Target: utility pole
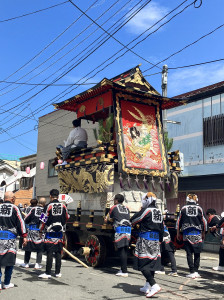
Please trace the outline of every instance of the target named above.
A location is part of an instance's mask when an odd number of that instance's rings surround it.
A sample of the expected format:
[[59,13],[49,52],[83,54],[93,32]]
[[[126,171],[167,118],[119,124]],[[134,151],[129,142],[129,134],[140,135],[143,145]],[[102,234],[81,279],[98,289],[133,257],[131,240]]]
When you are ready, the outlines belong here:
[[[162,91],[162,95],[163,97],[167,97],[167,90],[168,74],[168,67],[167,65],[163,65],[162,76],[162,86],[161,84]],[[166,132],[167,130],[167,110],[164,110],[163,113],[163,131]]]
[[[161,84],[162,91],[162,95],[163,97],[167,97],[167,90],[168,72],[168,67],[167,65],[163,65],[162,76],[162,86]],[[167,112],[166,108],[163,112],[163,131],[164,133],[167,132]],[[163,212],[166,207],[166,202],[165,191],[163,191],[162,196],[162,201],[163,205],[162,210]]]

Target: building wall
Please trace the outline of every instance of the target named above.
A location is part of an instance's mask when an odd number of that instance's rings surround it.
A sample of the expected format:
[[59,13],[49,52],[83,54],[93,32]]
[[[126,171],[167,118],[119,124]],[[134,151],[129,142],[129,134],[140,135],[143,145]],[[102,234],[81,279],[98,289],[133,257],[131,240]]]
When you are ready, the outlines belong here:
[[218,214],[224,211],[224,187],[223,183],[224,171],[224,145],[204,147],[203,142],[203,118],[210,117],[224,113],[224,93],[198,100],[183,106],[171,109],[167,112],[167,119],[169,120],[181,122],[180,125],[169,123],[167,125],[169,136],[169,138],[173,138],[173,143],[172,150],[176,150],[179,149],[184,155],[184,170],[179,177],[179,194],[177,199],[167,199],[167,206],[171,212],[175,212],[177,204],[179,204],[181,208],[186,202],[186,197],[188,193],[194,192],[198,195],[199,203],[205,211],[209,208],[215,208]]
[[30,205],[30,201],[32,198],[33,192],[33,188],[26,190],[19,190],[16,192],[15,193],[16,198],[15,202],[15,206],[16,205],[22,204],[24,207],[24,204]]
[[184,162],[185,168],[182,176],[191,176],[213,174],[219,174],[224,173],[224,145],[209,147],[203,147],[203,118],[214,116],[224,113],[224,94],[219,94],[211,97],[196,101],[183,106],[171,109],[167,112],[167,116],[168,120],[181,122],[181,125],[168,123],[167,128],[169,133],[169,137],[173,139],[173,145],[172,150],[179,150],[184,153]]
[[[7,160],[5,164],[4,161],[0,166],[0,184],[4,184],[2,183],[7,181],[6,180],[14,174],[14,172],[16,169],[11,166],[7,164]],[[14,191],[18,186],[19,181],[16,181],[12,183],[7,185],[6,187],[6,191]]]
[[[57,145],[64,145],[63,141],[67,139],[69,132],[73,129],[72,122],[76,117],[76,113],[63,110],[57,110],[40,118],[39,119],[38,137],[37,160],[36,185],[36,197],[48,197],[51,189],[55,188],[59,189],[58,179],[57,176],[53,177],[49,177],[48,174],[49,160],[50,160],[56,157],[55,151]],[[82,120],[81,128],[82,127],[87,130],[88,136],[88,146],[92,146],[96,145],[96,141],[94,137],[93,130],[98,125],[90,121]],[[40,163],[44,161],[45,167],[42,171],[40,168]]]

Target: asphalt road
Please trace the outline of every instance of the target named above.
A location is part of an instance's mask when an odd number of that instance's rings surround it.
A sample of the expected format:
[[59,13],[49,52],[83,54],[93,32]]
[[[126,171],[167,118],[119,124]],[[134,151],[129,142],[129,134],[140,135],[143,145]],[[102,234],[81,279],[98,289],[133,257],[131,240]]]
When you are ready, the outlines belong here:
[[[32,259],[33,265],[28,269],[21,268],[19,265],[23,262],[23,252],[19,251],[17,257],[17,265],[14,270],[12,281],[15,285],[14,288],[0,291],[0,299],[8,300],[46,300],[51,299],[55,300],[94,299],[110,300],[131,299],[146,299],[144,295],[139,292],[139,288],[143,286],[145,282],[143,277],[140,272],[134,271],[131,266],[132,261],[129,262],[129,278],[121,278],[114,275],[119,270],[119,264],[117,259],[109,259],[106,266],[102,269],[84,268],[74,261],[70,260],[63,261],[62,270],[62,278],[55,278],[53,275],[51,279],[38,279],[38,275],[45,270],[33,270],[35,254],[32,254]],[[200,273],[202,277],[201,279],[189,279],[185,277],[188,272],[185,253],[182,249],[176,252],[176,257],[179,277],[171,277],[167,275],[156,275],[156,281],[160,284],[162,288],[161,292],[154,296],[152,299],[198,299],[224,299],[224,273],[213,271],[211,266],[217,266],[218,262],[218,254],[206,253],[202,253]],[[166,267],[166,273],[170,272],[170,268]],[[44,258],[43,265],[45,266],[46,259]]]

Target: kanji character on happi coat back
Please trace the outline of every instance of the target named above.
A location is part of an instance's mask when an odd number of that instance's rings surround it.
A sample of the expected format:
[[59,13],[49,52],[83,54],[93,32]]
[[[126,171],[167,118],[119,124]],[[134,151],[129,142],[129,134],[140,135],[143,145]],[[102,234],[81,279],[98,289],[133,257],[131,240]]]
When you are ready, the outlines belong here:
[[162,289],[160,287],[155,281],[154,276],[154,272],[161,269],[161,259],[160,244],[163,240],[163,234],[164,230],[163,219],[161,211],[157,208],[156,203],[157,196],[151,192],[146,193],[148,194],[143,195],[142,200],[142,206],[141,210],[133,215],[131,219],[132,224],[134,227],[138,223],[140,231],[136,244],[135,253],[134,268],[141,271],[146,279],[146,283],[144,287],[139,290],[147,294],[146,297],[151,297]]
[[[14,193],[9,191],[5,193],[4,198],[4,202],[0,206],[0,290],[2,286],[5,289],[14,287],[14,284],[10,282],[13,270],[14,265],[15,265],[17,249],[16,240],[17,235],[22,236],[24,240],[23,244],[26,245],[27,241],[26,237],[27,235],[26,231],[25,224],[20,211],[18,207],[14,205],[15,201],[15,197]],[[1,284],[2,271],[2,267],[5,267],[5,275],[4,282],[5,283]]]
[[[190,273],[186,277],[193,278],[197,278],[202,277],[198,274],[198,270],[200,265],[200,254],[202,250],[202,243],[205,237],[205,232],[207,229],[207,222],[204,216],[203,210],[198,204],[198,199],[197,195],[193,194],[189,194],[186,199],[186,204],[181,210],[177,222],[176,226],[177,230],[177,238],[180,239],[180,231],[182,231],[185,250],[187,255],[187,259],[189,267]],[[193,259],[193,253],[194,255],[194,262]]]

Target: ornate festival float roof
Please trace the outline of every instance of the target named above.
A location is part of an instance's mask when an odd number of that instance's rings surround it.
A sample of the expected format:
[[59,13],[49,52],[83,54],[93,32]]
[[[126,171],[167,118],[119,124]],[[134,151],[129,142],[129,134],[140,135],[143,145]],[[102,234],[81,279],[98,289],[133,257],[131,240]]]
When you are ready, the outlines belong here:
[[[152,185],[154,181],[153,177],[158,177],[161,189],[164,189],[162,178],[166,178],[169,183],[170,167],[164,143],[162,124],[162,110],[172,108],[184,104],[183,99],[173,99],[161,96],[148,82],[143,76],[139,66],[137,66],[111,79],[104,78],[98,84],[83,92],[60,103],[54,104],[55,108],[77,112],[77,118],[89,120],[99,123],[99,130],[95,132],[96,140],[98,140],[98,145],[94,147],[83,149],[72,154],[66,166],[57,166],[59,177],[61,191],[66,193],[70,192],[81,191],[90,193],[97,192],[109,191],[113,190],[114,174],[114,169],[120,176],[121,188],[122,186],[122,176],[128,176],[128,185],[130,189],[130,175],[135,177],[136,184],[140,189],[139,180],[142,177],[145,189],[148,189],[148,179],[150,176]],[[84,178],[83,181],[76,179],[81,176]]]

